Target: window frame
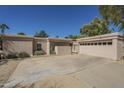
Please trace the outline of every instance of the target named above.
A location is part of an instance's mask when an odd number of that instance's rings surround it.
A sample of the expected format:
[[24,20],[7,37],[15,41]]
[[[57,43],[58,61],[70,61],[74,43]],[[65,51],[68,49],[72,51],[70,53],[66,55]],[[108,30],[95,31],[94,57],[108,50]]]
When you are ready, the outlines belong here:
[[112,42],[107,42],[107,45],[112,45]]
[[105,45],[103,46],[107,45],[107,42],[103,42],[102,45]]
[[42,44],[41,43],[37,43],[36,46],[36,50],[38,51],[42,50]]

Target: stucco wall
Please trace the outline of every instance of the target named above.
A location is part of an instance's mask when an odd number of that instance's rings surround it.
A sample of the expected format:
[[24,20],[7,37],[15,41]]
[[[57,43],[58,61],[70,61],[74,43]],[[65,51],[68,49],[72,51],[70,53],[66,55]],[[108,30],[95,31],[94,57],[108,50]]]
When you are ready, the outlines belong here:
[[71,44],[68,42],[49,42],[52,44],[56,46],[69,46]]
[[36,40],[35,42],[34,40],[34,51],[36,51],[36,49],[37,43],[43,44],[42,45],[42,49],[46,54],[47,52],[47,41],[40,40]]
[[108,58],[115,60],[119,59],[117,57],[117,45],[116,47],[117,43],[116,41],[118,40],[112,40],[112,45],[80,45],[79,48],[79,54],[84,54],[96,56]]
[[124,55],[124,41],[122,40],[118,40],[118,52],[117,53],[118,59],[121,59]]
[[55,51],[57,55],[70,55],[71,53],[71,46],[55,46]]
[[4,52],[8,54],[16,52],[20,53],[21,52],[26,52],[31,55],[32,55],[33,51],[33,41],[31,40],[6,40],[4,41],[4,45],[3,50],[6,51]]

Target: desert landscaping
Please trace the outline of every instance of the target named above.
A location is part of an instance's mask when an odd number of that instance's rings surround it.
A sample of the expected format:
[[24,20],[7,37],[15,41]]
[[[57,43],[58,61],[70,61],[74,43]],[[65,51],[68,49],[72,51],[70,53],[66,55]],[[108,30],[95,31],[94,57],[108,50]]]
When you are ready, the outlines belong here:
[[0,83],[1,87],[8,88],[16,88],[14,87],[21,88],[33,88],[31,87],[38,88],[85,88],[95,88],[114,87],[124,87],[124,78],[123,80],[124,74],[123,75],[124,71],[123,69],[124,67],[124,62],[122,61],[114,61],[112,60],[99,57],[90,56],[86,55],[67,55],[65,56],[42,56],[29,58],[21,60],[11,60],[6,63],[0,65]]
[[0,64],[0,87],[4,87],[3,86],[6,82],[10,76],[11,74],[12,76],[12,74],[16,68],[18,64],[18,62],[14,61],[10,61],[5,63]]

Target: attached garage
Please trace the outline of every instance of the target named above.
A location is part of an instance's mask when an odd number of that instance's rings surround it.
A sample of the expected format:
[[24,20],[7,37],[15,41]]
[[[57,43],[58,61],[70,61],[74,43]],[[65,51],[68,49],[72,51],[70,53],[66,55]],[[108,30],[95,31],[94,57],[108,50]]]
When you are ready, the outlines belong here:
[[86,54],[96,56],[104,57],[113,59],[113,57],[117,57],[116,56],[115,52],[117,52],[113,50],[114,48],[114,46],[112,40],[108,40],[104,41],[100,41],[88,42],[84,44],[80,44],[80,49],[79,47],[80,51],[79,49],[81,55],[82,54]]
[[115,60],[117,60],[121,59],[124,55],[123,50],[122,48],[124,44],[123,37],[118,33],[111,33],[113,34],[99,35],[101,36],[89,37],[80,39],[79,42],[80,46],[79,44],[79,54],[84,54],[96,56],[103,57]]

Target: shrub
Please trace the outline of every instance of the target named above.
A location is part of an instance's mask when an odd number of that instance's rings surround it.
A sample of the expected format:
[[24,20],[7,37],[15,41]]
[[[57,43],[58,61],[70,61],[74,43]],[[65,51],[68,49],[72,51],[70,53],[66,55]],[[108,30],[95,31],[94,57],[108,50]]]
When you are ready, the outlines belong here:
[[18,58],[18,53],[10,53],[12,54],[8,54],[7,57],[8,59],[17,58]]
[[31,56],[29,54],[25,52],[21,52],[20,54],[19,52],[19,58],[26,58]]
[[6,53],[5,53],[2,51],[0,51],[0,61],[2,59],[6,59],[7,57]]
[[41,50],[40,51],[36,51],[35,50],[34,55],[42,55],[47,54],[43,51]]
[[56,54],[56,52],[54,51],[50,51],[50,54]]

